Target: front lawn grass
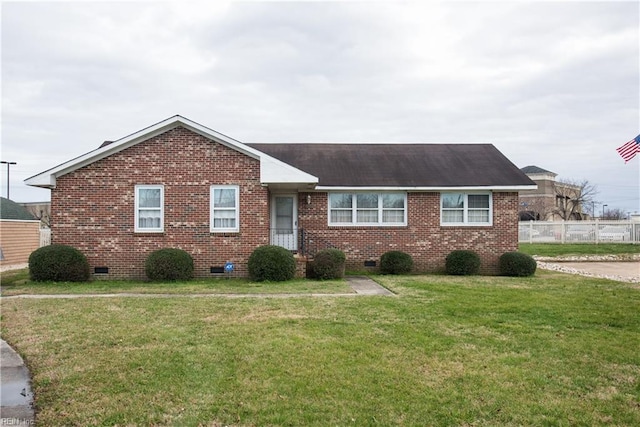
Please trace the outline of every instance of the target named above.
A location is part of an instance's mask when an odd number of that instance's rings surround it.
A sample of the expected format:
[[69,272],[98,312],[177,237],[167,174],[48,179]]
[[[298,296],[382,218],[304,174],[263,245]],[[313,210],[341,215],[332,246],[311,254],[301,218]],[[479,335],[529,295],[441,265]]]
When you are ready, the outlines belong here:
[[620,244],[602,243],[598,244],[582,243],[565,244],[555,243],[535,243],[531,244],[527,243],[519,243],[519,251],[523,252],[530,255],[535,255],[553,257],[559,256],[602,255],[615,255],[636,254],[640,254],[640,244]]
[[399,294],[393,297],[320,297],[240,299],[146,298],[70,299],[56,300],[14,299],[2,301],[2,336],[24,356],[32,372],[38,424],[50,426],[119,425],[191,426],[464,425],[485,426],[554,425],[640,425],[640,289],[635,285],[539,270],[532,278],[423,276],[375,276],[376,280]]
[[125,293],[158,294],[278,294],[345,293],[353,293],[352,288],[343,280],[334,280],[320,281],[301,279],[292,280],[284,282],[253,282],[247,279],[231,278],[196,279],[188,281],[164,282],[119,281],[96,280],[84,283],[70,282],[34,282],[29,279],[28,269],[4,273],[1,280],[3,296],[11,296],[29,294],[41,295],[46,294],[102,294]]

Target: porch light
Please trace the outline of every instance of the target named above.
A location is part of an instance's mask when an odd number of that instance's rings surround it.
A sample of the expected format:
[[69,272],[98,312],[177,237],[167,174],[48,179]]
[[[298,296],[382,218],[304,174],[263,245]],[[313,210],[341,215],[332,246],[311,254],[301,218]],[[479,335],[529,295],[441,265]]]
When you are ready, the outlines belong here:
[[311,195],[309,194],[308,193],[306,197],[307,205],[310,205],[311,203]]

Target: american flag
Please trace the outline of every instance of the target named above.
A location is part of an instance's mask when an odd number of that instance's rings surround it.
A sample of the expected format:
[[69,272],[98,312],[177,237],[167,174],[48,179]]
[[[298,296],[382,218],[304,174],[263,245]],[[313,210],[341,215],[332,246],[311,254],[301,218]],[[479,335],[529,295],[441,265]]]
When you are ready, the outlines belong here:
[[616,150],[625,161],[625,163],[629,161],[634,158],[637,153],[640,152],[640,134],[638,136],[619,147]]

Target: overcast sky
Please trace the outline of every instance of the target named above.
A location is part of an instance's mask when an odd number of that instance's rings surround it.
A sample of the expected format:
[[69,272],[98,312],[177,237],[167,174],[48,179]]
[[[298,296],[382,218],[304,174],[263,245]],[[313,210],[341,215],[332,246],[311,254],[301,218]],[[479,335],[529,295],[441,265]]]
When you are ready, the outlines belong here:
[[[115,140],[177,114],[244,142],[491,142],[520,168],[532,164],[557,173],[560,179],[588,180],[599,188],[598,202],[627,211],[640,211],[640,155],[625,165],[615,149],[640,133],[640,10],[638,1],[610,2],[262,2],[116,2],[2,2],[2,160],[19,163],[11,167],[10,198],[21,202],[49,200],[49,191],[25,186],[22,180],[98,147],[105,140]],[[6,165],[2,165],[0,194],[6,197]]]

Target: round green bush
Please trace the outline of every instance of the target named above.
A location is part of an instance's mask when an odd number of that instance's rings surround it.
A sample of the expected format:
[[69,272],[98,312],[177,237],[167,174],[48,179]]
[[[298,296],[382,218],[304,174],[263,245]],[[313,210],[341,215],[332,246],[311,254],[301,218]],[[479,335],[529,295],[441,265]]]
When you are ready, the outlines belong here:
[[35,281],[55,281],[78,282],[88,281],[90,277],[90,269],[89,264],[84,254],[77,249],[70,246],[55,244],[42,247],[31,253],[29,259],[29,270],[31,279]]
[[477,253],[470,250],[454,250],[446,257],[445,266],[446,273],[452,275],[473,275],[479,272],[481,261]]
[[537,267],[537,263],[530,255],[520,252],[515,251],[513,252],[507,252],[502,255],[499,260],[499,269],[501,275],[517,277],[525,277],[534,275]]
[[295,275],[296,263],[292,253],[283,247],[272,245],[266,245],[257,248],[253,251],[248,260],[248,269],[251,279],[257,281],[284,281],[292,279]]
[[407,253],[400,251],[388,251],[381,256],[380,263],[380,272],[383,274],[404,274],[408,273],[412,270],[414,263],[412,257]]
[[314,261],[310,264],[312,277],[322,280],[327,280],[336,279],[344,277],[344,272],[346,257],[344,253],[338,249],[333,248],[329,249],[320,250],[314,257]]
[[148,255],[145,264],[145,272],[148,278],[153,281],[167,281],[188,280],[193,277],[194,264],[191,255],[183,250],[175,248],[164,248],[155,251]]

